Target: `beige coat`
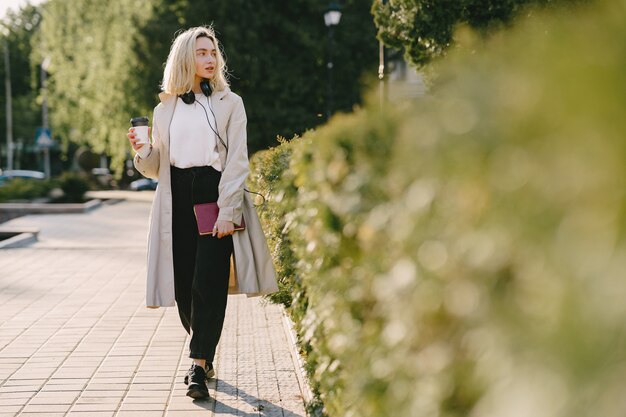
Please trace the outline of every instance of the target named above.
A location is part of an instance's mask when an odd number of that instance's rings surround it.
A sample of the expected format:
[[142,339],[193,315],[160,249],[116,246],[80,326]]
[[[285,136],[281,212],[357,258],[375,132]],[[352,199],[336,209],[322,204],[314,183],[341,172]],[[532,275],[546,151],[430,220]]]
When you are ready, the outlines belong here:
[[[228,144],[228,156],[222,143],[218,140],[218,149],[223,170],[219,185],[218,205],[220,209],[219,219],[239,223],[241,216],[245,216],[246,230],[233,233],[234,254],[230,263],[234,265],[229,292],[246,294],[250,296],[268,294],[278,290],[272,261],[265,237],[256,211],[248,195],[243,190],[249,170],[248,164],[246,126],[247,120],[242,98],[227,89],[211,93],[211,100],[220,136]],[[175,305],[172,241],[172,207],[169,146],[169,128],[178,99],[172,95],[160,93],[161,103],[154,108],[152,133],[153,149],[145,159],[136,156],[134,160],[135,167],[146,177],[158,179],[158,185],[152,206],[149,224],[146,305],[155,308]]]

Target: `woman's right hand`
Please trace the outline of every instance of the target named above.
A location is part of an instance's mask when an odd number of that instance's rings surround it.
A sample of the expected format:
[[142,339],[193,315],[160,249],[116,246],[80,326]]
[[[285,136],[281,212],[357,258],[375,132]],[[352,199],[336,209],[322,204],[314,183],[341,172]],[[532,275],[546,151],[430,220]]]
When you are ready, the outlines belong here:
[[[145,145],[142,143],[137,143],[138,139],[135,134],[134,131],[134,127],[130,127],[132,128],[129,128],[127,136],[132,147],[135,151],[137,151],[143,147]],[[148,137],[150,137],[151,129],[152,128],[148,128]]]

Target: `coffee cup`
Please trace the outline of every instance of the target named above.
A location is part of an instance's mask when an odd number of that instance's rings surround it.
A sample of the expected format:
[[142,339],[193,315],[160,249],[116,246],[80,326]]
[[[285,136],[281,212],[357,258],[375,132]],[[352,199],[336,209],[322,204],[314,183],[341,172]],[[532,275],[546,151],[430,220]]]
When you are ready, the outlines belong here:
[[134,128],[135,135],[137,139],[136,144],[150,144],[148,132],[149,126],[148,127],[149,121],[148,117],[143,116],[141,117],[135,117],[130,120],[131,126],[135,127]]

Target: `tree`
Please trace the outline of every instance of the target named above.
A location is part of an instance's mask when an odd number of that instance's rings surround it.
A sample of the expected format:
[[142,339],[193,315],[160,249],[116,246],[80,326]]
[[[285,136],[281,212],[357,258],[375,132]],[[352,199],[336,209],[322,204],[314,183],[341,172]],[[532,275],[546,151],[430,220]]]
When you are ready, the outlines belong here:
[[147,113],[150,107],[135,96],[136,86],[139,81],[134,75],[138,57],[134,50],[133,38],[144,23],[151,9],[150,0],[139,0],[131,2],[123,0],[111,0],[106,2],[87,0],[66,1],[50,0],[43,7],[43,18],[41,30],[35,40],[39,57],[34,57],[35,61],[46,57],[50,59],[49,97],[51,125],[65,140],[80,144],[87,144],[97,153],[105,153],[113,157],[113,165],[120,168],[128,152],[128,143],[124,137],[131,116]]
[[[158,60],[159,64],[145,69],[151,85],[157,85],[161,78],[164,61],[176,31],[185,27],[213,24],[226,55],[232,90],[243,96],[248,115],[249,150],[254,151],[276,144],[276,135],[290,138],[324,122],[326,95],[327,30],[322,19],[326,7],[316,0],[295,0],[288,2],[277,0],[256,1],[244,0],[218,1],[190,0],[183,6],[181,2],[159,0],[152,18],[140,35],[143,50],[150,51],[153,57],[144,56],[143,63]],[[350,0],[342,2],[343,18],[335,33],[334,52],[335,72],[335,109],[349,112],[354,105],[361,102],[361,92],[367,82],[366,73],[375,75],[377,60],[376,30],[369,12],[370,0]]]
[[[23,144],[29,147],[33,146],[36,127],[40,126],[41,120],[40,102],[38,102],[39,68],[36,64],[31,64],[31,40],[38,29],[41,21],[41,15],[36,7],[28,5],[16,12],[10,11],[1,23],[4,28],[3,34],[0,38],[0,50],[4,49],[4,43],[7,42],[9,50],[12,100],[13,136],[15,140],[23,139]],[[0,70],[0,148],[6,148],[6,93],[4,80],[6,75],[3,54]],[[5,162],[4,156],[1,161],[3,166]]]
[[[88,0],[49,0],[44,9],[40,42],[51,61],[51,118],[54,126],[70,140],[91,145],[95,151],[114,155],[114,164],[119,167],[129,149],[125,134],[131,116],[149,114],[156,103],[165,60],[176,32],[187,27],[213,23],[227,56],[232,90],[243,96],[248,116],[249,148],[251,152],[276,144],[276,135],[291,137],[325,121],[327,32],[323,22],[324,8],[315,0],[267,1],[233,0],[227,2],[199,0],[111,0],[107,2]],[[344,17],[335,32],[335,108],[347,111],[360,102],[366,72],[375,75],[377,60],[376,30],[369,12],[370,0],[348,0],[343,3]]]
[[562,3],[573,2],[578,0],[393,0],[389,1],[375,0],[371,9],[378,32],[378,37],[386,46],[404,51],[405,59],[417,66],[425,64],[435,57],[443,55],[451,45],[453,33],[457,25],[466,24],[484,35],[507,25],[525,8],[532,5],[541,5],[546,6]]

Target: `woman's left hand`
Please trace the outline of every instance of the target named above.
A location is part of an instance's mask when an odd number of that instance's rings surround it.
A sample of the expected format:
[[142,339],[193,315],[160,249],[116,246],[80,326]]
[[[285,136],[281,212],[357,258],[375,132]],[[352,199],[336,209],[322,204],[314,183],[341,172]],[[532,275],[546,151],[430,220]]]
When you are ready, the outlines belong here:
[[216,234],[218,238],[221,238],[225,236],[232,235],[234,232],[234,223],[230,221],[221,220],[216,222],[212,235],[212,236],[216,236]]

